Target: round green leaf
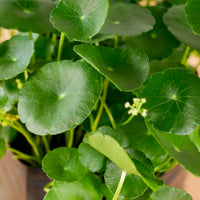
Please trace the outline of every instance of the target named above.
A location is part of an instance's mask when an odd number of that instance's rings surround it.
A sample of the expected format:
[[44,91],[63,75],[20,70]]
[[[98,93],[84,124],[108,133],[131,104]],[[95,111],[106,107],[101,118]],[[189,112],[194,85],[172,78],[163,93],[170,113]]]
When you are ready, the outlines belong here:
[[146,98],[147,102],[143,105],[148,111],[146,119],[156,128],[161,131],[169,133],[182,134],[187,134],[195,130],[196,124],[200,124],[200,118],[199,120],[200,112],[200,101],[199,103],[200,95],[200,79],[195,75],[191,73],[184,69],[178,68],[176,69],[169,69],[161,73],[156,73],[149,79],[144,83],[139,93],[139,97]]
[[44,200],[102,200],[103,197],[101,189],[101,185],[100,181],[93,176],[92,175],[88,175],[81,179],[82,180],[71,182],[73,183],[63,182],[56,182],[54,183],[54,187],[48,192],[44,198]]
[[144,33],[138,36],[132,37],[126,37],[127,45],[134,49],[139,49],[144,50],[151,59],[161,59],[164,57],[168,57],[177,46],[178,48],[179,42],[167,29],[167,28],[162,19],[163,18],[163,14],[167,11],[167,8],[162,6],[159,6],[155,7],[151,7],[149,8],[152,14],[155,18],[156,19],[156,23],[153,29],[153,30],[150,31],[146,33]]
[[104,170],[105,170],[107,159],[104,155],[97,151],[89,145],[88,144],[83,142],[83,143],[80,144],[78,149],[80,157],[79,155],[79,157],[81,162],[83,166],[87,167],[91,172],[100,172]]
[[23,123],[25,123],[29,131],[40,135],[60,133],[75,127],[84,121],[92,110],[101,92],[102,86],[101,78],[93,68],[83,61],[80,60],[74,63],[71,61],[64,61],[57,63],[54,62],[47,64],[30,77],[20,92],[18,110],[19,116]]
[[4,107],[6,104],[8,100],[8,99],[2,87],[0,87],[0,108]]
[[148,58],[144,52],[139,50],[123,49],[116,48],[112,49],[107,47],[99,46],[93,46],[86,44],[76,45],[74,48],[75,52],[78,54],[90,64],[98,71],[107,78],[117,87],[121,90],[127,91],[131,91],[140,86],[146,79],[148,75],[149,71],[149,63]]
[[196,35],[191,28],[186,20],[185,14],[184,11],[184,5],[177,5],[179,6],[174,6],[170,8],[166,14],[164,16],[164,21],[168,28],[171,33],[182,42],[198,50],[200,50],[200,36]]
[[163,186],[165,187],[161,187],[156,191],[151,194],[149,200],[166,200],[166,196],[168,200],[178,200],[176,199],[185,200],[192,200],[192,197],[183,190],[179,188],[174,188],[171,186]]
[[4,139],[2,138],[0,138],[0,160],[6,152],[6,143]]
[[168,155],[162,148],[154,138],[148,130],[142,117],[135,117],[132,121],[127,124],[127,125],[119,127],[120,129],[124,131],[125,134],[128,138],[130,142],[130,146],[134,149],[136,149],[143,152],[146,156],[146,157],[150,159],[152,163],[154,168],[158,167],[159,166],[165,162],[168,158]]
[[187,2],[185,8],[185,12],[187,20],[192,28],[196,33],[200,34],[200,24],[199,26],[200,20],[199,12],[200,6],[200,1],[198,0],[187,0]]
[[182,64],[178,62],[171,61],[169,60],[170,61],[161,60],[163,61],[153,60],[150,65],[150,75],[155,74],[153,73],[161,72],[167,69],[172,68],[184,68],[186,67]]
[[27,32],[31,31],[34,32],[43,33],[54,30],[53,29],[53,28],[49,21],[49,16],[52,9],[56,7],[56,2],[52,0],[1,0],[0,5],[0,26],[10,29],[17,29],[22,32]]
[[96,0],[62,0],[52,12],[51,15],[50,20],[54,27],[60,31],[65,32],[70,39],[73,40],[78,40],[83,41],[97,34],[101,28],[105,21],[107,15],[108,7],[108,0],[100,0],[102,1]]
[[[125,180],[119,196],[120,198],[125,199],[132,199],[142,195],[148,187],[139,176],[131,174],[126,174]],[[116,190],[121,178],[122,170],[113,163],[111,161],[109,164],[108,162],[107,168],[104,174],[104,178],[106,185],[111,192],[114,193],[115,193]]]
[[60,147],[61,148],[57,148],[52,151],[48,152],[43,159],[42,163],[42,167],[43,169],[46,173],[49,178],[59,181],[64,181],[71,182],[80,179],[85,176],[86,172],[87,174],[87,169],[81,165],[80,161],[79,160],[78,150],[74,148]]
[[147,126],[149,130],[164,149],[182,166],[188,171],[193,174],[199,177],[200,177],[200,172],[199,168],[200,164],[200,152],[197,145],[191,140],[191,135],[195,135],[196,131],[198,135],[198,129],[188,135],[177,135],[173,133],[170,134],[162,132],[152,127],[151,123],[147,123]]
[[154,18],[148,10],[148,9],[141,7],[135,4],[118,2],[114,2],[116,3],[111,3],[109,9],[108,16],[105,23],[102,28],[100,32],[103,33],[112,35],[127,36],[132,36],[141,34],[142,32],[146,32],[152,29],[155,22]]
[[18,74],[24,71],[25,69],[28,65],[32,56],[34,51],[33,46],[33,42],[30,38],[26,36],[22,36],[18,35],[13,37],[9,40],[4,42],[5,43],[0,44],[0,80],[5,79],[9,79],[14,77]]

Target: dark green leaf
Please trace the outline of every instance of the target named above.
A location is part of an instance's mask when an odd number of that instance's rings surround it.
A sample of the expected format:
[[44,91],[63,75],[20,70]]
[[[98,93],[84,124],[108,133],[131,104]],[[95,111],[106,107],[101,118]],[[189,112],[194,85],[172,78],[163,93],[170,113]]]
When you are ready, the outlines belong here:
[[4,139],[2,138],[0,138],[0,160],[6,152],[6,143]]
[[129,155],[120,145],[115,139],[108,135],[105,135],[99,132],[94,132],[96,133],[90,134],[87,138],[87,140],[88,144],[92,146],[92,147],[106,156],[125,172],[128,173],[138,175],[142,178],[144,182],[150,186],[154,190],[158,188],[159,181],[156,180],[151,172],[151,171],[148,166],[144,165],[137,160],[139,159],[132,159]]
[[6,104],[8,100],[8,99],[2,87],[0,87],[0,108],[4,107]]
[[152,162],[154,168],[159,166],[160,165],[168,159],[168,154],[164,151],[151,134],[148,130],[142,117],[136,117],[126,125],[119,128],[124,131],[130,142],[130,146],[134,149],[136,149],[143,152]]
[[1,0],[0,3],[0,26],[11,29],[17,29],[22,32],[30,32],[28,31],[42,33],[46,32],[54,30],[53,29],[53,28],[49,21],[49,16],[52,9],[56,7],[56,2],[52,0]]
[[[119,197],[123,199],[131,199],[136,198],[144,193],[147,188],[147,186],[139,176],[131,174],[127,174],[122,188],[120,193]],[[104,177],[106,185],[111,192],[114,193],[115,193],[116,190],[121,178],[122,170],[113,163],[111,161],[107,166],[107,168],[105,172]]]
[[66,182],[56,182],[54,183],[54,187],[48,192],[44,198],[44,200],[102,200],[103,195],[102,194],[101,188],[101,184],[99,180],[95,178],[91,175],[88,175],[81,179],[81,180],[70,183]]
[[192,28],[196,33],[200,34],[200,18],[199,13],[200,5],[200,1],[198,0],[187,0],[185,7],[185,11],[186,17],[188,22]]
[[103,25],[107,15],[108,7],[108,0],[75,0],[77,1],[71,0],[62,0],[57,6],[57,8],[52,11],[50,19],[51,22],[54,26],[56,28],[60,31],[65,32],[70,39],[73,40],[78,40],[83,41],[97,34]]
[[176,69],[169,69],[163,72],[157,73],[151,76],[144,84],[139,93],[139,97],[146,98],[147,102],[142,106],[148,110],[147,119],[154,127],[161,131],[169,133],[182,134],[187,134],[195,130],[196,124],[200,124],[200,118],[199,120],[200,112],[200,81],[198,77],[185,69],[178,68]]
[[74,63],[71,61],[64,61],[57,63],[50,63],[46,65],[33,74],[24,85],[20,92],[18,111],[21,119],[23,123],[26,123],[28,130],[39,135],[60,133],[73,128],[83,122],[92,110],[100,94],[102,86],[101,80],[97,72],[93,68],[83,61],[81,60]]
[[185,66],[180,63],[176,62],[168,61],[163,61],[153,60],[150,65],[150,74],[152,75],[153,73],[162,72],[167,69],[172,68],[185,68]]
[[160,187],[157,191],[153,192],[150,197],[149,200],[166,200],[166,196],[167,198],[167,200],[192,200],[192,197],[183,190],[178,188],[174,188],[170,186],[163,186],[165,187]]
[[87,167],[91,172],[100,172],[104,170],[105,170],[107,159],[104,155],[97,151],[89,145],[86,143],[82,142],[79,146],[78,150],[80,155],[79,158],[83,166]]
[[[146,123],[150,131],[165,150],[181,165],[187,170],[191,173],[197,176],[200,176],[200,172],[199,168],[200,164],[200,152],[199,152],[197,147],[190,139],[190,135],[175,135],[174,133],[168,134],[157,130],[150,125],[150,123]],[[194,131],[193,133],[189,133],[191,134],[195,134]]]
[[149,8],[156,20],[156,23],[153,29],[153,30],[150,31],[141,35],[133,37],[127,37],[126,39],[128,46],[129,46],[134,49],[139,49],[144,50],[151,59],[161,59],[164,57],[168,57],[177,46],[178,48],[179,42],[175,38],[167,29],[166,25],[162,22],[163,15],[167,10],[167,8],[160,6],[158,7],[151,7]]
[[99,132],[104,135],[108,135],[115,139],[123,148],[127,148],[129,145],[129,141],[124,133],[120,130],[118,130],[114,129],[114,131],[111,127],[107,126],[103,126],[105,127],[101,127],[97,129],[97,132]]
[[108,16],[105,23],[100,32],[103,33],[112,35],[127,36],[132,36],[141,34],[142,32],[146,32],[152,29],[155,22],[154,18],[148,10],[148,9],[141,7],[135,4],[118,2],[114,3],[111,3],[109,9]]
[[189,134],[190,140],[195,144],[199,151],[200,153],[200,131],[199,133],[200,130],[198,125],[198,130],[194,131],[193,134]]
[[149,72],[149,65],[148,58],[144,52],[139,50],[123,49],[116,48],[112,49],[107,47],[97,46],[93,46],[86,44],[81,44],[83,45],[78,45],[74,47],[75,52],[78,54],[90,64],[98,71],[103,75],[108,78],[111,82],[121,90],[130,91],[140,86],[145,80]]
[[196,35],[191,28],[187,22],[186,19],[184,11],[184,5],[177,5],[179,6],[174,6],[170,8],[166,14],[164,16],[164,21],[168,28],[171,33],[182,42],[198,50],[200,50],[200,36]]
[[59,181],[63,181],[72,182],[76,180],[78,180],[85,176],[87,172],[87,169],[81,165],[80,160],[79,162],[78,150],[74,148],[60,147],[61,148],[57,148],[52,151],[48,152],[43,159],[42,163],[42,167],[43,169],[46,173],[49,178]]
[[25,69],[28,65],[34,51],[33,46],[33,41],[28,37],[18,35],[20,36],[15,36],[10,39],[10,40],[3,42],[5,43],[0,44],[0,80],[5,79],[9,79],[14,77],[18,74],[24,71]]
[[50,39],[50,38],[42,36],[38,38],[35,43],[35,55],[37,59],[43,59],[50,60],[54,52],[54,46]]

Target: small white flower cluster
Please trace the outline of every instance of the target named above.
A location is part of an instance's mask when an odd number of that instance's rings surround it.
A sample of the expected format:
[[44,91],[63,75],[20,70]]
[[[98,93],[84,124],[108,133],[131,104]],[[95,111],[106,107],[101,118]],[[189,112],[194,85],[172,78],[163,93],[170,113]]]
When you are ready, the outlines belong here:
[[132,105],[128,102],[125,103],[125,108],[130,108],[128,112],[128,114],[130,114],[134,116],[138,116],[136,115],[140,114],[144,117],[148,116],[147,115],[147,109],[142,108],[142,106],[145,102],[146,104],[146,99],[144,98],[138,99],[140,98],[133,98],[133,103]]

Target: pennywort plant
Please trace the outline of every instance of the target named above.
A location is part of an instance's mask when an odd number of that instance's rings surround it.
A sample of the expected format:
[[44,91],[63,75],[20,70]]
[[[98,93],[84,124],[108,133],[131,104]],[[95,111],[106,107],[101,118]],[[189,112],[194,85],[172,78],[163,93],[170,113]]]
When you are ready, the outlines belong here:
[[52,180],[45,188],[46,193],[45,200],[82,200],[115,200],[119,199],[130,200],[165,200],[192,200],[191,196],[182,190],[167,186],[160,180],[160,176],[174,167],[177,163],[196,176],[200,176],[200,137],[199,133],[200,117],[200,81],[196,71],[199,67],[199,63],[192,68],[187,61],[190,56],[195,55],[198,59],[200,48],[200,2],[196,0],[173,0],[154,1],[155,5],[149,6],[152,1],[128,0],[59,0],[0,0],[0,27],[8,29],[16,29],[19,33],[0,45],[0,158],[5,154],[6,148],[12,151],[16,158],[32,166],[41,167]]

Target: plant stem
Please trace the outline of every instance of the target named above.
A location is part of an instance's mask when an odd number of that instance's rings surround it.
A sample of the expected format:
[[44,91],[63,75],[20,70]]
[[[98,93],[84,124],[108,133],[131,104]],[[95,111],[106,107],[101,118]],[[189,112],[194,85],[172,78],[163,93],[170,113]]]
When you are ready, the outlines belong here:
[[169,163],[172,159],[172,157],[169,157],[165,162],[158,166],[154,169],[155,172],[160,170],[161,169],[167,164],[168,164],[168,161]]
[[190,52],[190,48],[188,45],[185,50],[182,58],[181,63],[182,64],[186,66],[188,68],[187,60],[189,52]]
[[41,161],[35,157],[24,153],[15,149],[11,148],[12,147],[8,147],[6,148],[16,154],[18,155],[16,156],[20,159],[22,159],[28,162],[31,164],[32,164],[35,166],[37,165],[35,163],[33,164],[33,162],[30,163],[30,160],[35,161],[38,165],[39,163],[39,167],[41,165]]
[[20,132],[26,139],[31,146],[32,146],[35,156],[40,160],[41,160],[40,154],[36,144],[34,140],[30,134],[30,133],[25,130],[16,120],[15,123],[15,124],[4,118],[1,119],[3,120],[13,128]]
[[114,48],[117,48],[118,46],[118,36],[116,34],[114,37]]
[[[100,120],[101,116],[102,115],[104,106],[102,102],[101,102],[97,115],[93,125],[92,131],[96,131],[97,128]],[[102,97],[103,102],[105,102],[107,94],[108,89],[109,81],[108,79],[105,79],[104,84],[104,88],[103,92]]]
[[121,177],[117,188],[114,195],[112,200],[117,200],[118,198],[124,183],[126,176],[126,172],[122,171]]
[[65,37],[65,33],[61,32],[60,41],[59,42],[59,46],[57,58],[57,62],[59,62],[61,58],[62,51]]
[[24,76],[25,82],[28,78],[28,73],[27,68],[24,72]]
[[51,41],[56,47],[57,41],[57,34],[53,33],[52,34]]
[[46,136],[42,136],[42,139],[46,152],[49,152],[50,150],[49,144],[47,139]]
[[68,134],[67,137],[68,135],[67,147],[71,148],[73,146],[74,136],[74,129],[72,129],[68,132],[66,133]]
[[91,131],[94,123],[94,118],[92,114],[92,112],[89,116],[90,124]]
[[50,189],[52,186],[53,188],[54,181],[51,181],[49,182],[45,185],[43,190],[47,193]]
[[146,7],[148,7],[150,3],[151,0],[147,0],[146,5]]
[[131,115],[126,121],[120,124],[120,126],[123,126],[129,123],[134,117],[134,115]]
[[103,104],[105,110],[108,116],[114,130],[116,127],[117,127],[114,119],[110,110],[107,105],[104,101],[102,97],[100,97],[100,99]]
[[89,42],[91,46],[93,45],[92,38],[89,38]]

